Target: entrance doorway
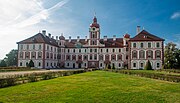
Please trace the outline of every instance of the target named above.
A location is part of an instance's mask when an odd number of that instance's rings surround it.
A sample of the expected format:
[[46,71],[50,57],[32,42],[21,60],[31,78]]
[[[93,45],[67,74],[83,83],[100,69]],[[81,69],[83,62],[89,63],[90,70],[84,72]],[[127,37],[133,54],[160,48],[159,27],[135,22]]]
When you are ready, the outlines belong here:
[[73,68],[75,68],[75,63],[73,63]]
[[81,68],[81,63],[79,63],[78,66],[78,68]]

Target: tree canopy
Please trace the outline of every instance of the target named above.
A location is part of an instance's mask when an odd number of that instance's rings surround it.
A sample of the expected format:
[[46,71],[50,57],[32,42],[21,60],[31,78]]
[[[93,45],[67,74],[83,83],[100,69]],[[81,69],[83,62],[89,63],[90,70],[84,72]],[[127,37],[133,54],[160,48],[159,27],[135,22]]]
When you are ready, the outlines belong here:
[[171,42],[169,43],[165,46],[165,53],[164,57],[165,55],[165,59],[164,68],[166,69],[170,69],[168,68],[172,69],[172,68],[176,69],[180,69],[180,49],[178,48],[176,48],[176,44],[175,44]]

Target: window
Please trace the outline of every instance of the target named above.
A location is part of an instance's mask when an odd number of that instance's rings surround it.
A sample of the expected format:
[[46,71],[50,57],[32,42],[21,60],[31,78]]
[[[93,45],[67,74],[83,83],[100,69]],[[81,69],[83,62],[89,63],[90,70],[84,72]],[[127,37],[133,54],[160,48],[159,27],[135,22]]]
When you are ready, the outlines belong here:
[[160,47],[160,43],[158,43],[160,42],[156,43],[156,47],[159,48]]
[[154,53],[156,53],[156,58],[161,58],[161,52],[162,51],[158,50]]
[[121,63],[119,63],[119,67],[121,67]]
[[144,59],[145,57],[145,51],[141,50],[140,52],[139,50],[139,58]]
[[23,45],[21,45],[21,50],[23,50]]
[[148,43],[148,48],[151,48],[151,43]]
[[39,50],[41,50],[41,45],[39,45]]
[[42,52],[38,52],[38,58],[41,58],[42,56]]
[[113,49],[113,54],[115,51],[115,49]]
[[99,60],[103,60],[103,55],[99,55]]
[[55,53],[56,52],[56,48],[54,48]]
[[128,48],[126,48],[126,51],[128,51]]
[[108,53],[108,49],[106,49],[107,54]]
[[118,60],[122,60],[122,55],[120,53],[118,56]]
[[149,50],[147,52],[147,58],[153,58],[153,51]]
[[90,60],[92,60],[92,55],[90,55]]
[[95,52],[97,52],[97,49],[94,49]]
[[82,58],[81,54],[80,56],[79,54],[78,59],[81,60]]
[[90,52],[92,52],[92,49],[90,49]]
[[95,45],[95,43],[96,42],[92,41],[92,45]]
[[20,66],[22,66],[22,62],[20,62]]
[[160,63],[157,63],[157,68],[161,67],[160,66]]
[[97,59],[97,55],[95,53],[94,58],[95,61]]
[[29,45],[27,45],[27,50],[29,50]]
[[70,52],[69,48],[68,51],[67,49],[68,53]]
[[51,53],[51,60],[53,57],[53,53]]
[[133,63],[133,67],[136,67],[136,63]]
[[67,66],[69,66],[69,63],[67,63]]
[[102,48],[101,51],[102,52],[103,52]]
[[72,60],[76,60],[76,55],[73,55],[72,58]]
[[31,58],[35,58],[36,56],[36,52],[31,52]]
[[38,66],[41,66],[41,62],[39,62]]
[[67,55],[66,58],[66,60],[70,60],[70,55]]
[[51,51],[53,51],[53,48],[51,46]]
[[46,58],[49,58],[49,52],[46,53]]
[[143,43],[142,44],[141,42],[140,47],[143,48]]
[[84,60],[87,60],[87,55],[84,55]]
[[84,63],[85,68],[86,67],[86,63]]
[[85,51],[86,53],[86,48]]
[[109,55],[106,55],[105,58],[105,60],[109,60]]
[[20,58],[23,58],[23,52],[20,52]]
[[73,51],[75,54],[75,49]]
[[47,65],[48,66],[49,66],[48,62]]
[[132,58],[137,58],[137,51],[132,51]]
[[116,55],[111,55],[111,60],[116,60]]
[[121,52],[121,49],[119,49],[119,52]]
[[56,54],[54,54],[54,59],[56,59]]
[[142,62],[141,64],[140,62],[140,67],[143,68],[144,67]]
[[35,45],[33,45],[33,49],[35,50]]
[[100,67],[102,67],[102,63],[100,63]]
[[30,52],[25,52],[25,57],[28,58],[29,58],[30,54]]
[[136,48],[136,43],[133,43],[133,48]]

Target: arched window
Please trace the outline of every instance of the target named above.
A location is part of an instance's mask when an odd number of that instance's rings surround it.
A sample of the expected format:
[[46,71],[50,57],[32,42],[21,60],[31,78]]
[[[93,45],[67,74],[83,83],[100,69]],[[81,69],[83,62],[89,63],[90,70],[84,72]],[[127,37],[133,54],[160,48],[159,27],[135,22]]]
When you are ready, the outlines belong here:
[[145,51],[141,50],[140,52],[139,50],[139,57],[140,59],[144,59],[145,57]]
[[99,60],[103,60],[103,55],[99,55]]
[[156,58],[161,58],[161,52],[162,51],[159,50],[155,51]]
[[111,60],[116,60],[116,55],[112,54],[111,56]]
[[109,60],[109,56],[108,53],[105,57],[105,60]]
[[148,58],[152,59],[153,57],[153,51],[149,50],[145,53],[147,54],[147,58]]
[[118,60],[122,60],[122,55],[120,53],[118,56]]
[[137,58],[137,51],[133,50],[135,51],[132,51],[132,56],[133,60],[135,58]]

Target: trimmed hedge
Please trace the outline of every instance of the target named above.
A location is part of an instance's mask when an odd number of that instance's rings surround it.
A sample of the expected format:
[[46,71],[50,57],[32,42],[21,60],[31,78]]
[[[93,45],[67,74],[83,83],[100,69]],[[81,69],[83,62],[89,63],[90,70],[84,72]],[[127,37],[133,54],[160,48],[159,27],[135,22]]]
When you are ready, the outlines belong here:
[[42,80],[46,80],[55,78],[59,77],[72,75],[75,74],[83,73],[86,71],[82,70],[74,70],[72,71],[56,71],[42,72],[27,74],[19,75],[7,76],[3,78],[0,78],[0,88],[11,86],[15,85],[20,84],[31,82],[36,82]]
[[165,74],[159,73],[145,72],[142,70],[142,72],[137,71],[139,72],[136,71],[136,70],[109,70],[113,72],[125,74],[138,76],[143,77],[151,78],[155,79],[164,80],[166,81],[175,82],[179,83],[180,81],[180,76],[178,75]]

